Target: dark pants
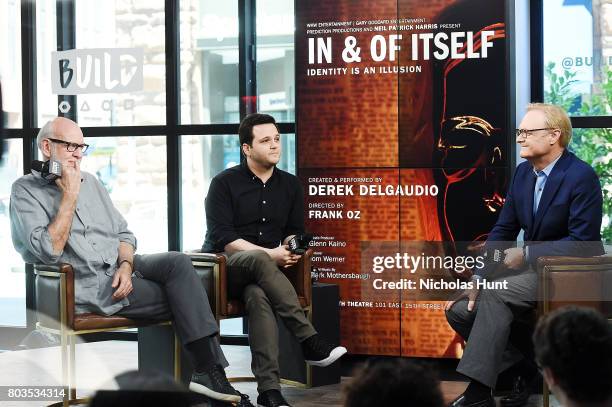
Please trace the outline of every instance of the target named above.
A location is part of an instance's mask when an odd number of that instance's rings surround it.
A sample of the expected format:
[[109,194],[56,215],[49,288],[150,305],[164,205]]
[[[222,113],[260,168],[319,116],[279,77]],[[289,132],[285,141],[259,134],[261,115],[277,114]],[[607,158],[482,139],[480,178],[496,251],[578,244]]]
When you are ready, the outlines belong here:
[[[201,338],[218,334],[218,327],[210,307],[206,292],[193,267],[189,256],[179,252],[170,252],[147,255],[135,255],[134,260],[135,273],[132,280],[133,290],[128,296],[129,305],[120,310],[117,314],[125,317],[158,320],[165,320],[172,319],[178,336],[183,344],[189,343]],[[216,357],[216,362],[224,366],[228,365],[222,351],[217,337],[213,337],[211,341],[212,352]]]
[[463,355],[457,369],[458,372],[494,389],[497,380],[498,374],[523,359],[524,355],[510,340],[513,323],[522,318],[528,319],[529,314],[533,312],[536,304],[537,274],[531,270],[513,272],[494,280],[499,281],[504,280],[508,281],[508,289],[485,289],[481,290],[474,308],[470,313],[467,309],[467,299],[463,299],[455,303],[446,313],[447,320],[454,330],[462,336],[467,342]]
[[246,305],[249,324],[249,342],[252,354],[252,370],[258,382],[258,392],[262,392],[271,389],[280,389],[280,377],[278,359],[279,348],[278,341],[278,330],[275,313],[281,318],[287,327],[300,342],[317,333],[305,315],[299,303],[295,289],[268,254],[261,250],[237,252],[229,257],[227,264],[228,282],[230,298],[242,298]]

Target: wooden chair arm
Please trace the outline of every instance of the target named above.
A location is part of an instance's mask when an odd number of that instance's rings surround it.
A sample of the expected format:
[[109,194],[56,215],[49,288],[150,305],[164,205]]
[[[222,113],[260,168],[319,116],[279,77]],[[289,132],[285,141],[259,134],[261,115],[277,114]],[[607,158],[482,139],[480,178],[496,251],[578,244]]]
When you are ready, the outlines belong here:
[[546,266],[562,266],[585,265],[612,265],[612,256],[606,255],[602,256],[586,257],[553,256],[549,256],[543,257],[538,258],[537,263],[539,269]]
[[586,306],[594,308],[608,316],[612,316],[612,256],[605,256],[584,257],[552,256],[539,258],[537,262],[539,311],[541,315],[566,305]]

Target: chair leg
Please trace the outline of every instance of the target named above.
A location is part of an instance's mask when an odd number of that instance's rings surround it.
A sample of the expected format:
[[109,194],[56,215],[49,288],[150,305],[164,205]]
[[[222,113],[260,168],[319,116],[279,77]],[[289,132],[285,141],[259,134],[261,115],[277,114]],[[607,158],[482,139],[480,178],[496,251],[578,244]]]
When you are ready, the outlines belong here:
[[64,407],[69,407],[70,398],[68,382],[69,367],[68,356],[68,336],[63,329],[60,335],[61,360],[62,380],[62,384],[64,391],[62,405]]
[[[306,364],[306,378],[307,380],[305,384],[307,389],[312,387],[312,366],[310,366],[307,362]],[[306,309],[305,311],[307,318],[311,323],[312,325],[312,303],[311,306]]]
[[543,390],[542,394],[543,398],[543,407],[549,407],[550,403],[550,397],[548,385],[547,384],[545,379],[543,382]]
[[76,372],[75,349],[75,336],[70,334],[69,338],[69,346],[70,354],[69,352],[70,362],[69,366],[70,370],[70,380],[69,384],[70,394],[70,399],[74,400],[77,398],[76,393]]
[[182,368],[181,363],[181,343],[177,335],[175,330],[173,328],[174,334],[174,377],[177,382],[181,382],[181,372]]

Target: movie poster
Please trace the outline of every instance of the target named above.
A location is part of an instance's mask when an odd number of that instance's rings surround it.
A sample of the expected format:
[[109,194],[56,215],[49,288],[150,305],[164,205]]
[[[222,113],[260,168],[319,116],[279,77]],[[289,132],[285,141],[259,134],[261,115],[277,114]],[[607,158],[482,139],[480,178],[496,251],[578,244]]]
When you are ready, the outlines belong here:
[[298,138],[298,174],[304,185],[306,229],[314,234],[313,276],[319,281],[340,285],[341,342],[354,354],[454,357],[461,355],[461,341],[447,324],[443,311],[444,299],[452,289],[438,282],[467,279],[474,247],[485,240],[503,205],[509,174],[509,138],[507,40],[505,0],[438,0],[425,2],[413,0],[340,1],[296,0],[296,130]]

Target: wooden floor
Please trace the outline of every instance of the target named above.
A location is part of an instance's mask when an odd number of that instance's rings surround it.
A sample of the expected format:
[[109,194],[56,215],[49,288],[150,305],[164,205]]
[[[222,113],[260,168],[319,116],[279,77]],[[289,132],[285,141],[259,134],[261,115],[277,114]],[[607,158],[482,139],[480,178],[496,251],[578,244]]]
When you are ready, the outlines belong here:
[[[112,377],[120,373],[137,368],[137,342],[115,341],[77,344],[77,385],[79,390],[78,397],[90,396],[98,389],[117,389]],[[0,386],[20,385],[45,386],[58,385],[61,381],[61,372],[59,362],[60,353],[58,348],[38,349],[0,353]],[[341,384],[307,389],[302,389],[283,385],[283,394],[294,407],[319,406],[333,407],[342,406],[342,384],[350,381],[350,377],[343,377]],[[251,376],[250,367],[251,358],[248,347],[234,346],[222,346],[230,365],[227,371],[228,377]],[[467,384],[463,382],[444,381],[441,386],[446,400],[450,401],[462,392]],[[242,382],[233,384],[240,391],[249,395],[255,405],[257,396],[256,382]],[[10,402],[0,400],[0,406],[13,407],[36,407],[46,404],[41,402]],[[529,407],[541,406],[541,396],[532,396]]]

